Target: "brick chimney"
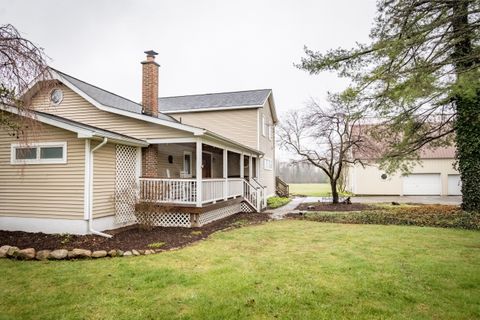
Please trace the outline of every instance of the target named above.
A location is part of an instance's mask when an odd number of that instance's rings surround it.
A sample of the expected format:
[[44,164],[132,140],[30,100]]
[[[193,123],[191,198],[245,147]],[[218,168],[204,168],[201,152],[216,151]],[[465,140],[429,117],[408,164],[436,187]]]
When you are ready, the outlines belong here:
[[145,61],[141,62],[142,66],[142,101],[143,109],[142,111],[144,114],[156,117],[158,116],[158,74],[159,64],[155,62],[155,57],[158,53],[152,50],[146,51],[147,56]]

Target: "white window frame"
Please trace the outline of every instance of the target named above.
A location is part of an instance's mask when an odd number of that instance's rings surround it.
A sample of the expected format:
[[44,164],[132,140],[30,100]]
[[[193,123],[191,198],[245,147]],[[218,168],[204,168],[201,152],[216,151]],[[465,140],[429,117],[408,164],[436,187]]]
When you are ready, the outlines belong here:
[[273,125],[269,125],[268,128],[268,137],[270,141],[272,140],[273,136]]
[[[193,174],[192,169],[193,171],[193,160],[192,151],[184,151],[183,154],[183,170],[185,173],[186,174],[192,176]],[[190,157],[190,165],[189,172],[185,171],[185,155],[187,155],[187,153]]]
[[[264,170],[267,170],[272,171],[273,169],[273,160],[269,158],[265,158],[264,156],[263,160],[263,164]],[[267,162],[271,163],[269,164],[271,165],[267,165]]]
[[265,130],[266,122],[265,116],[263,113],[262,115],[262,134],[265,138],[266,134]]
[[[11,144],[11,164],[67,164],[67,142],[63,141],[64,142],[48,142],[25,144],[18,143],[16,144]],[[63,147],[63,154],[61,159],[40,159],[41,151],[41,147]],[[36,159],[16,159],[16,149],[20,149],[22,148],[36,148]]]

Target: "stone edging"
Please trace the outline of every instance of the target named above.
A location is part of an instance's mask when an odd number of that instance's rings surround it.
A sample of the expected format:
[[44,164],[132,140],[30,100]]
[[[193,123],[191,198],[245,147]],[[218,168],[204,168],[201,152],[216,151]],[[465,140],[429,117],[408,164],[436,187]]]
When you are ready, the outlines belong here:
[[5,245],[0,247],[0,258],[7,258],[23,260],[57,260],[78,259],[95,258],[93,259],[108,257],[116,257],[137,256],[154,254],[165,250],[158,249],[138,250],[134,249],[126,251],[113,249],[109,251],[103,250],[94,251],[83,249],[78,249],[68,250],[64,249],[48,250],[41,250],[37,251],[33,248],[20,249],[14,246]]

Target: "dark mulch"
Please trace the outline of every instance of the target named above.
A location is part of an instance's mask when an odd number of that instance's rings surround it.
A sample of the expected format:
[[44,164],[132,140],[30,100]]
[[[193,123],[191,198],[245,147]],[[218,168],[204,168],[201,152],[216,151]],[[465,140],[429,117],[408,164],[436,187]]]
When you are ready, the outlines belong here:
[[5,245],[16,246],[21,249],[26,248],[34,248],[37,250],[72,249],[77,248],[93,250],[105,250],[118,249],[122,250],[143,249],[156,249],[147,246],[150,244],[162,242],[166,243],[158,249],[166,250],[181,247],[208,237],[211,234],[220,230],[240,227],[244,225],[261,223],[269,220],[269,215],[262,213],[239,213],[224,219],[209,224],[199,228],[161,227],[156,227],[150,230],[144,230],[136,226],[115,230],[107,233],[114,234],[113,238],[109,239],[101,236],[91,235],[77,236],[79,235],[66,235],[22,232],[18,231],[0,231],[0,245]]
[[360,203],[344,204],[338,203],[340,204],[324,203],[319,202],[317,203],[304,203],[299,205],[296,209],[304,211],[341,211],[339,212],[352,211],[374,210],[378,209],[378,207]]

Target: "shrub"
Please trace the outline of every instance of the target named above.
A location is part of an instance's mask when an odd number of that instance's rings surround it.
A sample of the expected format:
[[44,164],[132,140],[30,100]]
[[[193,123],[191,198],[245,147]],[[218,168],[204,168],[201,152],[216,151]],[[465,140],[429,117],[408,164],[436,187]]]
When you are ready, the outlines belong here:
[[363,224],[403,225],[429,226],[433,227],[456,228],[480,230],[480,213],[464,212],[458,206],[437,205],[423,205],[419,206],[409,206],[393,208],[385,208],[378,210],[369,210],[358,212],[338,212],[334,213],[324,212],[319,212],[307,213],[303,218],[309,220],[324,222],[340,223]]
[[274,209],[283,206],[287,204],[291,201],[291,199],[287,197],[271,197],[267,199],[267,205],[269,209]]
[[165,245],[165,242],[155,242],[157,243],[152,243],[147,245],[148,247],[153,249],[157,249]]

